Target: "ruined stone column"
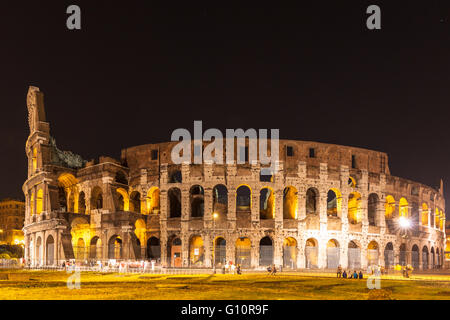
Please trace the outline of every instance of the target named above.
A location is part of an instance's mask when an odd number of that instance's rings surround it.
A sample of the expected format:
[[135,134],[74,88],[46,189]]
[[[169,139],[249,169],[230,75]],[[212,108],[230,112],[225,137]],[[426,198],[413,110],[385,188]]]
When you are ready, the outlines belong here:
[[134,258],[134,253],[132,258],[132,246],[130,236],[130,234],[128,233],[132,232],[133,227],[131,226],[122,226],[121,230],[122,242],[122,258],[125,259],[130,259]]

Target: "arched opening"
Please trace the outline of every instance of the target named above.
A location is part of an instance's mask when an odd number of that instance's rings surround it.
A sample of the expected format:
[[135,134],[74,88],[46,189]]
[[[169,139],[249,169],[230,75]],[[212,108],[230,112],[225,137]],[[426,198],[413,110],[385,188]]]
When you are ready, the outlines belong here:
[[429,220],[429,209],[427,204],[423,202],[422,207],[421,220],[421,224],[424,226],[428,226]]
[[305,267],[309,269],[318,268],[318,243],[316,239],[312,238],[311,238],[306,241],[305,252]]
[[68,203],[68,212],[75,212],[75,202],[76,190],[72,190],[69,192]]
[[130,211],[132,212],[141,213],[141,195],[139,192],[135,191],[133,191],[130,196]]
[[86,249],[85,242],[83,238],[78,238],[74,252],[75,258],[77,260],[83,261],[86,260]]
[[413,268],[417,270],[419,269],[419,248],[417,245],[413,245],[411,253],[411,263]]
[[289,186],[284,189],[283,194],[283,218],[286,219],[297,219],[298,211],[298,192],[296,188],[292,186]]
[[362,268],[361,267],[361,250],[359,246],[353,241],[350,241],[348,245],[348,265],[349,269],[354,269],[354,270]]
[[283,267],[285,268],[296,269],[297,267],[297,240],[291,237],[289,237],[283,240]]
[[259,264],[261,266],[268,266],[273,264],[273,244],[272,239],[268,236],[261,238],[259,245],[260,243],[259,251],[260,255]]
[[260,194],[260,219],[273,219],[275,215],[274,195],[273,191],[269,188],[265,188],[261,189]]
[[215,239],[214,246],[214,262],[216,266],[222,266],[226,264],[226,241],[223,237],[219,237]]
[[115,235],[110,238],[108,245],[108,258],[111,259],[119,260],[123,258],[122,251],[122,240],[119,236]]
[[399,217],[403,217],[408,218],[409,216],[409,205],[406,199],[402,197],[399,201]]
[[338,241],[334,239],[332,239],[328,241],[327,246],[327,268],[332,269],[337,269],[340,264],[340,247]]
[[118,188],[117,191],[118,197],[117,199],[118,203],[117,210],[120,211],[129,211],[129,201],[128,192],[123,188]]
[[191,213],[191,217],[198,218],[200,218],[204,216],[204,188],[198,185],[196,185],[190,188],[190,201]]
[[150,214],[159,214],[160,212],[160,192],[159,188],[155,187],[153,187],[148,191],[147,196],[146,202],[147,208],[147,213]]
[[387,269],[391,268],[394,264],[394,254],[393,245],[390,241],[386,246],[384,251],[384,255],[385,265],[386,269]]
[[434,247],[432,247],[430,251],[430,268],[433,269],[435,268],[435,254]]
[[43,261],[43,257],[42,240],[39,236],[36,242],[36,249],[35,253],[36,255],[35,260],[37,265],[42,265]]
[[224,185],[220,184],[221,185],[216,185],[213,189],[213,212],[218,214],[220,216],[218,217],[225,216],[226,216],[228,212],[228,191],[226,187]]
[[429,255],[427,246],[424,246],[422,250],[422,266],[423,270],[427,270],[429,267]]
[[368,266],[378,266],[379,264],[379,247],[377,242],[375,241],[371,241],[368,246],[367,256]]
[[170,211],[169,212],[169,217],[172,218],[176,218],[181,217],[181,193],[180,189],[176,188],[170,188],[168,192],[168,200],[169,204],[168,206]]
[[128,180],[124,172],[120,171],[118,171],[115,176],[115,183],[123,184],[124,185],[128,185]]
[[251,191],[249,187],[245,185],[241,185],[236,191],[236,211],[242,211],[246,212],[251,210]]
[[158,264],[160,261],[161,253],[160,240],[157,238],[153,236],[149,238],[147,242],[147,255],[148,259],[153,260],[155,260]]
[[174,236],[172,237],[171,237],[167,243],[168,244],[168,248],[167,252],[168,256],[168,261],[169,267],[173,267],[178,268],[182,266],[182,260],[181,256],[182,250],[182,242],[180,238]]
[[318,212],[317,204],[318,198],[318,191],[314,188],[309,188],[306,193],[306,213],[309,214],[317,214]]
[[241,265],[242,268],[250,268],[251,266],[251,242],[249,238],[245,237],[241,237],[236,240],[236,264]]
[[97,259],[101,259],[102,257],[102,249],[101,240],[98,236],[94,236],[91,240],[90,243],[89,258],[92,260]]
[[355,188],[357,184],[356,179],[350,176],[349,177],[348,182],[348,186],[352,188]]
[[41,189],[39,189],[37,193],[36,200],[36,212],[38,215],[42,213],[43,209],[43,190]]
[[32,155],[32,171],[33,173],[36,172],[37,168],[37,148],[35,148],[37,147],[33,148]]
[[134,232],[136,236],[137,240],[136,242],[137,242],[135,250],[135,255],[136,259],[140,259],[144,257],[145,255],[145,248],[142,248],[141,244],[145,244],[146,243],[146,239],[147,229],[145,221],[142,219],[137,219],[135,223],[135,228]]
[[357,192],[353,192],[349,194],[348,201],[348,219],[349,223],[353,224],[357,224],[361,222],[362,218],[361,207],[361,195]]
[[35,204],[34,193],[31,193],[30,198],[30,215],[33,216],[35,214],[34,205]]
[[391,195],[387,195],[386,197],[385,208],[385,219],[391,219],[393,216],[395,209],[395,200]]
[[190,266],[193,266],[202,267],[204,263],[204,245],[203,240],[201,236],[196,235],[191,238],[190,243],[190,249],[189,254],[190,262]]
[[169,183],[182,183],[182,174],[180,170],[173,170],[169,175]]
[[52,235],[49,235],[47,238],[46,251],[46,261],[47,265],[52,265],[55,263],[54,256],[54,239]]
[[374,226],[378,225],[377,224],[377,211],[379,199],[378,195],[374,193],[371,193],[368,198],[368,219],[369,225]]
[[406,243],[405,245],[404,243],[400,245],[400,251],[399,260],[399,264],[403,266],[406,266],[407,262],[407,255],[406,257],[407,252],[406,247]]
[[78,212],[82,214],[85,214],[86,212],[86,206],[85,193],[81,191],[78,197]]
[[92,189],[91,196],[91,208],[95,210],[98,209],[102,209],[103,207],[103,197],[101,188],[97,186],[96,186]]
[[341,212],[342,200],[342,196],[339,190],[334,188],[333,188],[328,191],[327,196],[327,216],[334,217],[340,217]]

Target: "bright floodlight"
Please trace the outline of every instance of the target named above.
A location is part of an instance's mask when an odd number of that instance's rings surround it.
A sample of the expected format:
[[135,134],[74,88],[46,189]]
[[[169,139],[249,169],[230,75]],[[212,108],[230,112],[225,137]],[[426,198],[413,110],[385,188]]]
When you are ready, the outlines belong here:
[[218,213],[213,213],[213,218],[216,219],[218,218]]
[[402,217],[399,218],[399,223],[402,228],[409,228],[411,224],[409,219],[406,219],[408,218],[402,216]]

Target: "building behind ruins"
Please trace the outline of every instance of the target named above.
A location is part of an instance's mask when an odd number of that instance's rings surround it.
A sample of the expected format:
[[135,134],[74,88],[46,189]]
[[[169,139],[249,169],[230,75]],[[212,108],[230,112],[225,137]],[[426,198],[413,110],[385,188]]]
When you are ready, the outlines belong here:
[[[442,182],[439,189],[391,175],[386,154],[379,151],[306,141],[280,140],[280,170],[273,176],[262,176],[260,163],[230,164],[174,164],[171,160],[171,151],[176,142],[142,145],[122,150],[120,160],[100,156],[99,161],[86,161],[76,154],[59,150],[50,134],[50,128],[45,116],[43,93],[31,86],[27,98],[30,133],[25,148],[28,159],[28,177],[23,186],[26,202],[25,235],[26,257],[32,265],[54,265],[71,258],[80,261],[116,259],[153,259],[165,267],[213,267],[231,261],[247,268],[256,268],[274,264],[289,268],[335,268],[339,265],[355,268],[377,265],[412,264],[414,268],[428,269],[443,266],[445,234],[445,207]],[[401,227],[405,221],[410,222],[411,227]]]
[[24,225],[25,213],[25,203],[22,201],[7,198],[0,201],[0,245],[4,244],[9,245],[24,245],[24,235],[22,229]]

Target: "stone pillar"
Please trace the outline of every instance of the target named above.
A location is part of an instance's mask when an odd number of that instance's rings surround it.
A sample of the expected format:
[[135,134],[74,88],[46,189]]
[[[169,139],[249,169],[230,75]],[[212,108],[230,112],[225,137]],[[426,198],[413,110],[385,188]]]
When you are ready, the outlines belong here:
[[206,235],[202,235],[204,248],[204,263],[205,267],[209,268],[213,266],[213,262],[212,260],[214,256],[213,252],[214,248],[215,247],[213,243],[214,239],[214,235],[211,236],[207,234]]
[[[207,223],[207,221],[211,222],[213,218],[213,193],[212,188],[208,187],[206,188],[204,188],[204,219]],[[209,225],[211,224],[210,222]]]
[[340,257],[340,263],[343,269],[349,268],[348,267],[348,243],[343,243],[341,244]]
[[282,266],[283,264],[283,243],[284,239],[282,238],[274,237],[273,241],[274,251],[274,258],[273,263],[277,266]]
[[234,223],[235,225],[236,217],[236,189],[232,188],[234,189],[228,190],[228,207],[227,220],[233,224]]
[[367,269],[368,265],[368,244],[366,240],[364,238],[362,242],[361,240],[361,267],[363,270]]
[[122,242],[122,259],[131,259],[132,257],[132,250],[133,250],[130,236],[130,232],[132,232],[133,227],[131,226],[122,226],[121,232]]
[[236,255],[235,257],[236,250],[235,245],[236,241],[235,240],[234,242],[232,237],[227,237],[226,240],[226,262],[231,261],[234,263],[236,262]]
[[327,241],[325,237],[319,237],[318,244],[318,268],[321,269],[326,268],[327,266]]
[[422,248],[419,247],[419,269],[422,270],[423,270],[423,265]]
[[190,241],[188,233],[187,235],[187,230],[182,230],[181,238],[182,242],[182,250],[181,254],[182,262],[182,267],[189,267],[190,261],[189,257]]
[[168,266],[168,262],[167,259],[168,255],[167,248],[168,248],[167,241],[168,241],[167,236],[167,232],[165,231],[166,232],[161,231],[160,240],[160,248],[161,258],[160,256],[161,261],[161,265],[162,267],[166,267]]
[[251,266],[252,268],[256,268],[259,267],[259,240],[255,240],[253,237],[251,240]]
[[305,242],[303,238],[301,238],[297,245],[298,247],[297,264],[297,268],[302,269],[306,268],[305,267]]
[[251,197],[251,217],[252,225],[253,225],[257,228],[259,228],[260,216],[260,202],[259,204],[260,196],[260,190],[252,190]]

